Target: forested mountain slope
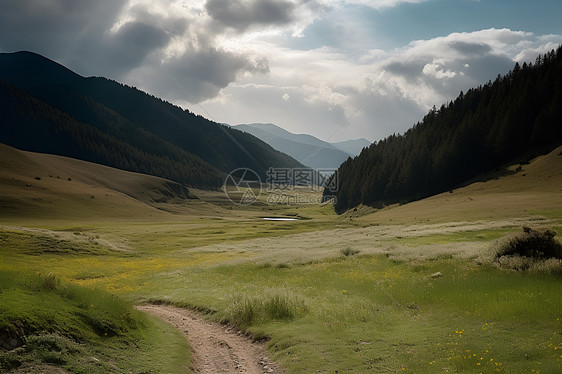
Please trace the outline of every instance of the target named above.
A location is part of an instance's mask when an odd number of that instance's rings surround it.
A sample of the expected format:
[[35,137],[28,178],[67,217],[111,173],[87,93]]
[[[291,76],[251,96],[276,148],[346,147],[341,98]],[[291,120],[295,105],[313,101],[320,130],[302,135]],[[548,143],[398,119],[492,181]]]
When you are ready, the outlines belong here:
[[78,158],[124,169],[157,175],[194,186],[205,187],[217,187],[221,185],[225,174],[239,167],[251,168],[264,178],[269,167],[303,167],[296,160],[280,152],[253,136],[208,120],[141,91],[104,78],[95,77],[85,78],[42,56],[29,52],[0,54],[0,108],[2,115],[0,142],[25,150],[51,153]]
[[[537,58],[535,64],[518,64],[506,75],[460,95],[453,101],[438,109],[434,107],[421,121],[402,135],[393,135],[373,144],[354,159],[350,158],[341,165],[337,173],[339,185],[335,207],[338,213],[360,204],[377,206],[390,203],[412,201],[449,190],[468,180],[518,157],[525,156],[529,157],[549,151],[562,143],[562,47]],[[326,190],[324,195],[333,195],[331,191]]]

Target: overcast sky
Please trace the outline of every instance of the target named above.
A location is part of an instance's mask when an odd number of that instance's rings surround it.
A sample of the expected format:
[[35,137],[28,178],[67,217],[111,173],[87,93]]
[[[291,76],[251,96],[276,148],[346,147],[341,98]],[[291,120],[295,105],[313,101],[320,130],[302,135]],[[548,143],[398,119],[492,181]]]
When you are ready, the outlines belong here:
[[308,133],[330,142],[362,137],[372,141],[406,130],[423,117],[433,105],[439,106],[457,96],[459,92],[484,83],[508,72],[516,62],[533,61],[537,55],[562,44],[562,1],[556,0],[180,0],[0,0],[0,52],[30,50],[55,60],[84,76],[105,76],[137,87],[218,122],[239,123],[270,122],[296,133]]

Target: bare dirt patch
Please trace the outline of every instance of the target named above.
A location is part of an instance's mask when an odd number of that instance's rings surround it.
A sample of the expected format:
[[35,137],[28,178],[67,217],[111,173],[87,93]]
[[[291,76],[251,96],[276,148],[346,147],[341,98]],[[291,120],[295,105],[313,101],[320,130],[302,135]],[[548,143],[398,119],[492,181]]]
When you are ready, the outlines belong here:
[[185,335],[189,341],[192,348],[194,358],[193,369],[194,373],[207,373],[211,374],[232,373],[261,374],[266,373],[284,373],[280,366],[270,361],[266,354],[264,345],[254,341],[228,326],[212,323],[201,318],[196,312],[166,305],[143,305],[136,308],[160,318],[175,327]]

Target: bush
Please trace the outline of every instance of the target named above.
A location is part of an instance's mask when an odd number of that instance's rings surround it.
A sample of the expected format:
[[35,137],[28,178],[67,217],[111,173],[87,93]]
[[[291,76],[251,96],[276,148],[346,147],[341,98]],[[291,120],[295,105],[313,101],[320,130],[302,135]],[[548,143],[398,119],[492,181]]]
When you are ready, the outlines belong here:
[[347,257],[356,255],[360,253],[360,251],[355,249],[352,249],[348,247],[344,249],[343,249],[340,251],[343,256]]
[[532,271],[557,275],[562,275],[562,245],[555,238],[556,233],[549,229],[539,231],[528,227],[523,227],[522,232],[510,236],[501,243],[493,256],[492,261],[500,267],[520,271]]
[[519,256],[537,259],[542,259],[553,258],[562,259],[562,245],[554,238],[556,234],[553,230],[548,229],[540,231],[524,226],[522,232],[516,235],[502,245],[496,255],[496,259],[505,256]]

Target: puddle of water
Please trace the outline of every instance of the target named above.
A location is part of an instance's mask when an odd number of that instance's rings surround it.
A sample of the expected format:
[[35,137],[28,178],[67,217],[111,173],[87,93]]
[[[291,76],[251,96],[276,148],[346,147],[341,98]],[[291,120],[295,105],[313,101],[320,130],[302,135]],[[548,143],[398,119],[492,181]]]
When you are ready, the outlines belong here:
[[274,221],[298,221],[298,218],[279,217],[262,217],[263,220]]

